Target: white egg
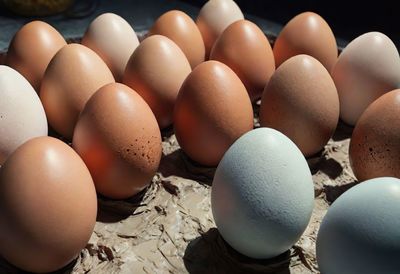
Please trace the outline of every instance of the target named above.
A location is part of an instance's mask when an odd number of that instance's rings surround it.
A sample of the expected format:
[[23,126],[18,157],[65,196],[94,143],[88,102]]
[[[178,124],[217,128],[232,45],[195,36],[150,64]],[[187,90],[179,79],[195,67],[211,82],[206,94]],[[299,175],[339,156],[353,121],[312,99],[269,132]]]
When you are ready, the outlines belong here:
[[400,61],[399,54],[393,42],[384,34],[377,32],[369,32],[358,37],[349,43],[340,55],[331,73],[339,94],[340,108],[340,116],[342,120],[350,125],[355,125],[357,121],[366,108],[376,99],[385,93],[400,87]]
[[3,164],[7,157],[18,147],[26,141],[32,138],[40,136],[46,136],[48,133],[47,121],[44,109],[36,92],[27,80],[19,73],[15,70],[7,66],[0,65],[0,164]]
[[121,81],[125,70],[126,65],[130,57],[139,44],[139,41],[134,30],[126,20],[116,14],[110,13],[106,13],[97,17],[89,26],[82,39],[82,44],[88,47],[97,53],[105,62],[110,69],[116,81]]
[[392,177],[381,177],[362,182],[344,193],[331,205],[321,224],[317,239],[317,259],[321,273],[336,274],[347,273],[351,274],[399,273],[400,269],[400,220],[399,216],[400,208],[400,180]]
[[278,131],[268,128],[259,128],[246,133],[233,144],[225,154],[218,167],[213,181],[211,198],[213,215],[221,236],[235,249],[246,256],[258,259],[272,258],[288,250],[300,237],[308,225],[314,205],[314,191],[312,177],[307,163],[302,153],[290,139]]

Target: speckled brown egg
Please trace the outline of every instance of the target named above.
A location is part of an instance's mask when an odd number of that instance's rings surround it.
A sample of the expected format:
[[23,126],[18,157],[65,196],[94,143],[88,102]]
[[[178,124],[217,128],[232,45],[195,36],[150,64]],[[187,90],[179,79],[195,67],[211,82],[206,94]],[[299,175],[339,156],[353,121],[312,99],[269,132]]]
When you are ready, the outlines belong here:
[[274,73],[264,91],[261,102],[260,115],[260,124],[264,127],[270,127],[279,130],[291,139],[299,148],[306,157],[315,154],[323,148],[336,129],[339,117],[339,101],[337,91],[333,81],[329,73],[321,63],[313,57],[306,55],[297,55],[284,62]]
[[87,165],[93,177],[97,191],[102,194],[111,198],[120,199],[127,198],[141,191],[149,184],[157,169],[161,158],[162,149],[160,131],[153,113],[147,104],[137,93],[125,85],[117,83],[111,83],[98,90],[87,103],[80,117],[75,130],[72,145]]
[[206,54],[206,59],[208,59],[209,55],[214,43],[217,39],[227,27],[235,21],[244,19],[244,16],[238,5],[232,0],[208,0],[201,9],[197,18],[196,23],[202,35],[205,44]]
[[253,101],[260,98],[264,89],[270,78],[275,70],[275,63],[273,53],[271,47],[267,38],[259,27],[250,21],[244,20],[240,20],[229,25],[216,41],[213,47],[210,55],[210,59],[222,62],[229,66],[239,77],[244,84],[250,96]]
[[197,66],[184,82],[178,96],[174,112],[174,124],[176,137],[181,147],[189,157],[201,164],[209,166],[216,166],[219,162],[226,151],[236,139],[253,128],[253,112],[251,102],[246,90],[243,84],[233,71],[229,67],[218,61],[207,61]]
[[149,105],[156,118],[161,129],[171,125],[174,105],[180,88],[187,75],[191,72],[191,67],[185,55],[182,51],[173,41],[166,37],[161,35],[154,35],[145,39],[138,47],[132,55],[127,64],[123,80],[123,83],[129,86],[142,96]]
[[337,61],[338,51],[335,37],[329,25],[322,17],[315,13],[311,12],[304,12],[291,19],[282,30],[276,40],[273,51],[277,68],[286,60],[293,56],[300,54],[306,54],[312,56],[322,63],[329,72]]
[[167,12],[158,18],[149,31],[149,35],[157,34],[166,36],[176,43],[182,50],[186,56],[192,68],[193,68],[205,60],[205,48],[203,39],[199,30],[195,23],[188,15],[181,11],[175,10]]
[[82,45],[76,44],[69,44],[61,49],[54,57],[51,61],[45,73],[41,86],[40,97],[42,102],[50,125],[59,133],[68,139],[72,138],[74,128],[79,115],[89,98],[101,87],[114,81],[112,73],[102,59],[92,50]]
[[0,255],[14,265],[27,271],[40,273],[54,271],[66,265],[78,256],[80,252],[86,245],[93,231],[96,220],[97,210],[97,200],[94,184],[89,172],[83,161],[68,145],[57,139],[45,136],[32,139],[20,146],[7,160],[0,171]]
[[361,181],[379,177],[395,177],[400,178],[400,137],[400,89],[397,89],[385,94],[372,103],[364,112],[359,119],[354,129],[351,139],[349,151],[350,162],[354,173],[358,180]]
[[10,44],[7,55],[6,64],[19,72],[27,79],[37,92],[39,92],[42,79],[46,69],[50,61],[60,48],[66,45],[66,42],[59,32],[49,24],[41,21],[33,21],[23,26],[14,36]]

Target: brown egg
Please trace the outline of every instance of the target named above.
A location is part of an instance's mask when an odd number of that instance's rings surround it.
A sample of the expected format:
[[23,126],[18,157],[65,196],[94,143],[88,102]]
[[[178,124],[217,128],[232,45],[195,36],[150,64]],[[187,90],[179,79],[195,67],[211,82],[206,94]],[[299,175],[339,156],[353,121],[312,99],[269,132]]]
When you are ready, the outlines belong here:
[[252,22],[245,20],[240,20],[227,27],[215,43],[210,55],[210,59],[216,60],[226,64],[237,74],[244,84],[250,96],[253,101],[260,98],[264,89],[270,78],[275,70],[275,65],[273,53],[271,47],[267,38],[259,27]]
[[16,33],[11,42],[8,51],[6,62],[6,64],[19,72],[27,79],[37,92],[39,92],[42,79],[46,69],[50,61],[60,48],[66,45],[66,42],[59,32],[50,25],[41,21],[34,21],[25,25]]
[[123,79],[123,83],[127,85],[139,93],[149,105],[155,115],[161,129],[171,125],[174,105],[180,88],[187,75],[191,72],[191,67],[185,55],[179,47],[171,40],[164,36],[158,35],[154,35],[145,39],[138,47],[132,55],[127,65]]
[[199,30],[195,23],[188,15],[181,11],[175,10],[167,12],[160,16],[149,31],[149,35],[160,34],[169,38],[179,46],[186,56],[192,68],[193,68],[205,60],[205,48],[203,39]]
[[83,161],[69,146],[55,138],[45,136],[31,139],[18,148],[7,160],[0,171],[0,255],[14,265],[24,270],[32,272],[48,272],[57,270],[72,261],[86,245],[92,233],[96,221],[97,209],[97,202],[95,188],[89,172]]
[[333,81],[329,73],[321,63],[313,57],[306,55],[297,55],[284,62],[274,73],[264,91],[261,102],[260,115],[260,124],[264,127],[270,127],[280,131],[292,140],[299,148],[306,157],[315,154],[323,148],[336,129],[339,117],[339,101],[337,91]]
[[217,61],[207,61],[197,66],[184,82],[178,96],[174,112],[174,124],[176,137],[181,147],[189,157],[201,164],[209,166],[216,166],[219,162],[226,151],[235,140],[245,133],[253,129],[253,112],[250,99],[244,86],[240,80],[232,70],[227,66]]
[[209,0],[201,9],[197,18],[196,23],[202,35],[205,44],[206,54],[206,58],[207,60],[214,43],[217,39],[228,26],[235,21],[244,19],[243,14],[237,4],[232,0]]
[[79,114],[83,109],[88,99],[102,86],[109,83],[114,82],[113,76],[106,64],[97,54],[87,47],[77,44],[69,44],[61,49],[54,57],[51,61],[46,71],[41,85],[40,96],[50,125],[59,133],[68,139],[72,138],[74,128]]
[[399,140],[400,132],[400,89],[397,89],[385,94],[372,103],[364,112],[359,119],[354,129],[351,139],[349,151],[350,162],[354,173],[358,180],[362,181],[378,177],[395,177],[400,178],[400,144]]
[[98,192],[111,198],[120,199],[127,198],[143,190],[150,182],[158,168],[162,153],[161,136],[160,131],[153,113],[144,100],[134,91],[125,85],[117,83],[111,83],[98,90],[87,103],[80,117],[75,130],[73,140],[73,146],[87,165],[91,173]]
[[273,50],[277,67],[281,65],[286,60],[293,56],[301,54],[306,54],[312,56],[322,63],[329,72],[330,72],[337,59],[338,51],[335,37],[331,29],[325,20],[317,14],[312,12],[304,12],[291,19],[283,29],[277,38]]

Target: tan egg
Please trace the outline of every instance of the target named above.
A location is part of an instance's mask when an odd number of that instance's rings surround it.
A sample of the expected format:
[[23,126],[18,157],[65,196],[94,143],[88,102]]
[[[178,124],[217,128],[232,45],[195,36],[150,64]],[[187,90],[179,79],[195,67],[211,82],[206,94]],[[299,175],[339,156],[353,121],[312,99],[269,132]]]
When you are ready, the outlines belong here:
[[379,177],[395,177],[400,178],[400,145],[399,141],[400,131],[400,89],[396,89],[383,95],[375,101],[367,108],[359,119],[354,129],[351,139],[349,151],[350,162],[354,173],[358,180],[361,181]]
[[202,35],[205,44],[206,54],[206,59],[208,59],[209,55],[214,43],[217,39],[228,26],[232,23],[236,21],[244,19],[243,13],[238,6],[233,0],[209,0],[201,9],[197,18],[196,23]]
[[141,191],[150,183],[158,168],[162,153],[161,136],[160,131],[153,113],[144,100],[134,91],[125,85],[117,83],[111,83],[98,90],[87,103],[80,117],[75,130],[72,145],[87,165],[92,175],[98,192],[111,198],[120,199],[127,198]]
[[149,35],[157,34],[166,36],[176,43],[179,46],[186,56],[192,68],[193,68],[205,60],[205,48],[203,39],[199,30],[195,23],[188,15],[181,11],[176,10],[172,10],[159,17],[149,31]]
[[239,137],[253,128],[253,112],[250,99],[244,86],[240,80],[230,68],[222,63],[217,61],[207,61],[197,66],[187,78],[182,87],[179,93],[174,112],[174,124],[176,137],[181,147],[189,157],[201,164],[209,166],[216,166],[219,162],[226,151]]
[[43,78],[40,95],[50,125],[59,133],[68,139],[72,138],[74,128],[79,115],[89,98],[101,87],[109,83],[115,82],[111,72],[107,66],[97,54],[85,46],[77,44],[69,44],[61,49],[54,57],[50,63]]
[[305,156],[310,156],[320,151],[326,144],[336,129],[339,117],[339,101],[336,88],[332,79],[329,73],[321,63],[313,57],[306,55],[297,55],[284,62],[274,73],[264,91],[261,102],[260,115],[260,122],[261,126],[277,129],[291,139],[299,148]]
[[273,50],[275,58],[276,66],[280,66],[286,60],[293,56],[301,54],[306,54],[315,58],[323,64],[328,71],[331,71],[337,59],[338,51],[335,37],[329,25],[322,17],[315,13],[311,12],[304,12],[291,19],[283,29],[277,38]]
[[82,44],[88,47],[94,51],[103,59],[110,69],[116,81],[122,81],[122,79],[126,65],[130,57],[139,44],[139,41],[134,30],[126,20],[116,14],[110,13],[106,13],[99,16],[91,22],[82,39]]
[[39,92],[42,79],[46,69],[50,61],[60,48],[66,45],[66,42],[59,32],[50,25],[41,21],[34,21],[25,25],[16,33],[11,42],[7,53],[6,64],[19,72],[27,79],[37,92]]
[[357,121],[367,107],[375,100],[385,93],[397,88],[400,86],[400,61],[399,54],[395,45],[386,35],[378,32],[369,32],[358,37],[349,43],[340,55],[332,71],[332,76],[338,91],[340,102],[340,118],[349,125],[355,125]]
[[179,47],[171,40],[164,36],[158,35],[154,35],[145,39],[139,46],[132,55],[127,65],[123,79],[123,83],[129,86],[142,96],[154,113],[161,129],[171,125],[174,105],[180,88],[187,75],[191,72],[191,67],[185,55]]
[[260,98],[264,89],[270,78],[275,70],[275,65],[273,53],[271,47],[267,38],[259,27],[252,22],[245,20],[240,20],[227,27],[215,43],[210,55],[210,59],[222,62],[229,66],[239,77],[244,84],[250,96],[253,101]]
[[79,156],[66,144],[57,139],[48,136],[31,139],[18,148],[7,160],[0,170],[0,243],[0,255],[17,267],[30,272],[47,272],[54,271],[66,265],[78,256],[80,252],[86,245],[93,231],[96,220],[97,210],[97,200],[93,181],[87,168]]

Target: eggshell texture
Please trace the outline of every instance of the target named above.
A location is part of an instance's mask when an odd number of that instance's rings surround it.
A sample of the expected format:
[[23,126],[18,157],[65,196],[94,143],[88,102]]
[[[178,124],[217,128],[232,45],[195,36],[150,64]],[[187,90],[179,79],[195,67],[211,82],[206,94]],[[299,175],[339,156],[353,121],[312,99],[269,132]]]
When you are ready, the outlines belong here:
[[338,91],[340,102],[340,116],[343,121],[354,126],[365,109],[375,100],[383,94],[399,87],[400,83],[400,63],[399,54],[393,42],[384,34],[377,32],[369,32],[358,37],[348,44],[339,57],[337,62],[332,71],[332,76]]
[[245,20],[240,20],[227,27],[215,43],[210,55],[210,59],[216,60],[226,64],[237,74],[244,84],[250,96],[253,101],[260,98],[264,89],[275,69],[275,65],[273,53],[271,47],[267,38],[259,27],[252,22]]
[[231,69],[222,63],[215,61],[207,61],[197,66],[184,82],[178,96],[174,113],[174,124],[176,137],[182,149],[187,153],[189,157],[201,164],[209,166],[216,166],[229,146],[242,135],[253,128],[253,114],[251,102],[244,86],[240,80]]
[[400,151],[400,145],[399,141],[400,131],[400,88],[382,96],[375,101],[367,108],[358,121],[352,135],[349,150],[350,161],[354,174],[360,181],[373,178],[387,176],[396,177],[400,178],[400,161],[399,157]]
[[127,198],[144,189],[151,181],[157,170],[162,154],[161,136],[160,131],[153,113],[147,104],[135,91],[124,85],[116,83],[112,83],[103,87],[92,96],[81,114],[74,133],[73,146],[87,165],[93,177],[98,192],[109,197],[119,199]]
[[181,11],[175,10],[167,12],[158,18],[149,31],[149,35],[157,34],[166,36],[176,43],[179,46],[186,56],[192,68],[193,68],[205,60],[205,48],[202,36],[196,24],[188,15]]
[[205,44],[206,54],[206,60],[209,55],[214,43],[217,39],[228,26],[232,23],[238,20],[244,19],[243,13],[235,2],[231,0],[210,0],[202,7],[196,20],[196,23],[202,35]]
[[339,101],[336,88],[332,79],[329,73],[319,61],[312,57],[307,55],[298,55],[289,59],[278,68],[271,78],[263,93],[260,111],[260,126],[271,127],[280,131],[290,138],[300,149],[306,157],[314,154],[321,150],[335,131],[339,117]]
[[95,52],[84,46],[77,44],[69,44],[61,49],[55,56],[50,63],[45,73],[41,87],[40,96],[50,124],[56,131],[68,139],[72,138],[74,128],[79,114],[83,109],[88,99],[102,86],[115,81],[107,66]]
[[384,273],[397,273],[400,268],[400,261],[397,257],[400,253],[400,219],[398,215],[400,208],[400,180],[388,176],[369,180],[351,188],[339,197],[328,210],[322,222],[317,239],[317,259],[321,273],[363,273],[367,274]]
[[97,53],[105,62],[110,69],[116,81],[122,81],[123,76],[126,65],[130,57],[139,44],[139,41],[135,32],[128,22],[118,15],[111,13],[106,13],[99,16],[93,21],[91,22],[82,39],[82,44],[88,47]]
[[233,144],[225,154],[216,171],[212,187],[211,197],[212,211],[218,229],[222,236],[234,249],[247,256],[258,259],[272,258],[288,250],[300,237],[306,228],[312,213],[314,202],[314,191],[312,177],[305,158],[293,142],[281,133],[273,129],[267,128],[259,128],[246,133]]
[[11,42],[7,53],[6,64],[19,72],[27,79],[37,92],[39,92],[42,79],[46,69],[50,61],[60,48],[66,45],[66,42],[59,32],[50,25],[41,21],[34,21],[25,25],[16,33]]
[[123,83],[127,85],[139,93],[149,105],[156,117],[160,127],[164,128],[171,125],[174,105],[180,88],[187,75],[191,72],[191,67],[185,55],[179,47],[171,40],[164,36],[158,35],[154,35],[145,39],[139,46],[132,55],[127,65],[124,76]]
[[338,51],[335,37],[331,29],[325,20],[317,14],[312,12],[304,12],[291,19],[283,29],[277,38],[273,50],[277,67],[291,57],[301,54],[306,54],[312,56],[321,62],[329,72],[337,61]]
[[8,66],[0,65],[0,166],[4,162],[9,155],[19,146],[29,139],[40,136],[44,136],[48,134],[47,121],[45,112],[38,96],[35,91],[26,79],[16,71]]
[[54,138],[45,136],[31,139],[18,148],[7,160],[0,170],[0,242],[0,255],[11,263],[24,270],[35,272],[48,272],[56,270],[64,266],[73,260],[86,245],[92,233],[96,221],[97,209],[97,201],[94,185],[89,172],[82,160],[68,145]]

